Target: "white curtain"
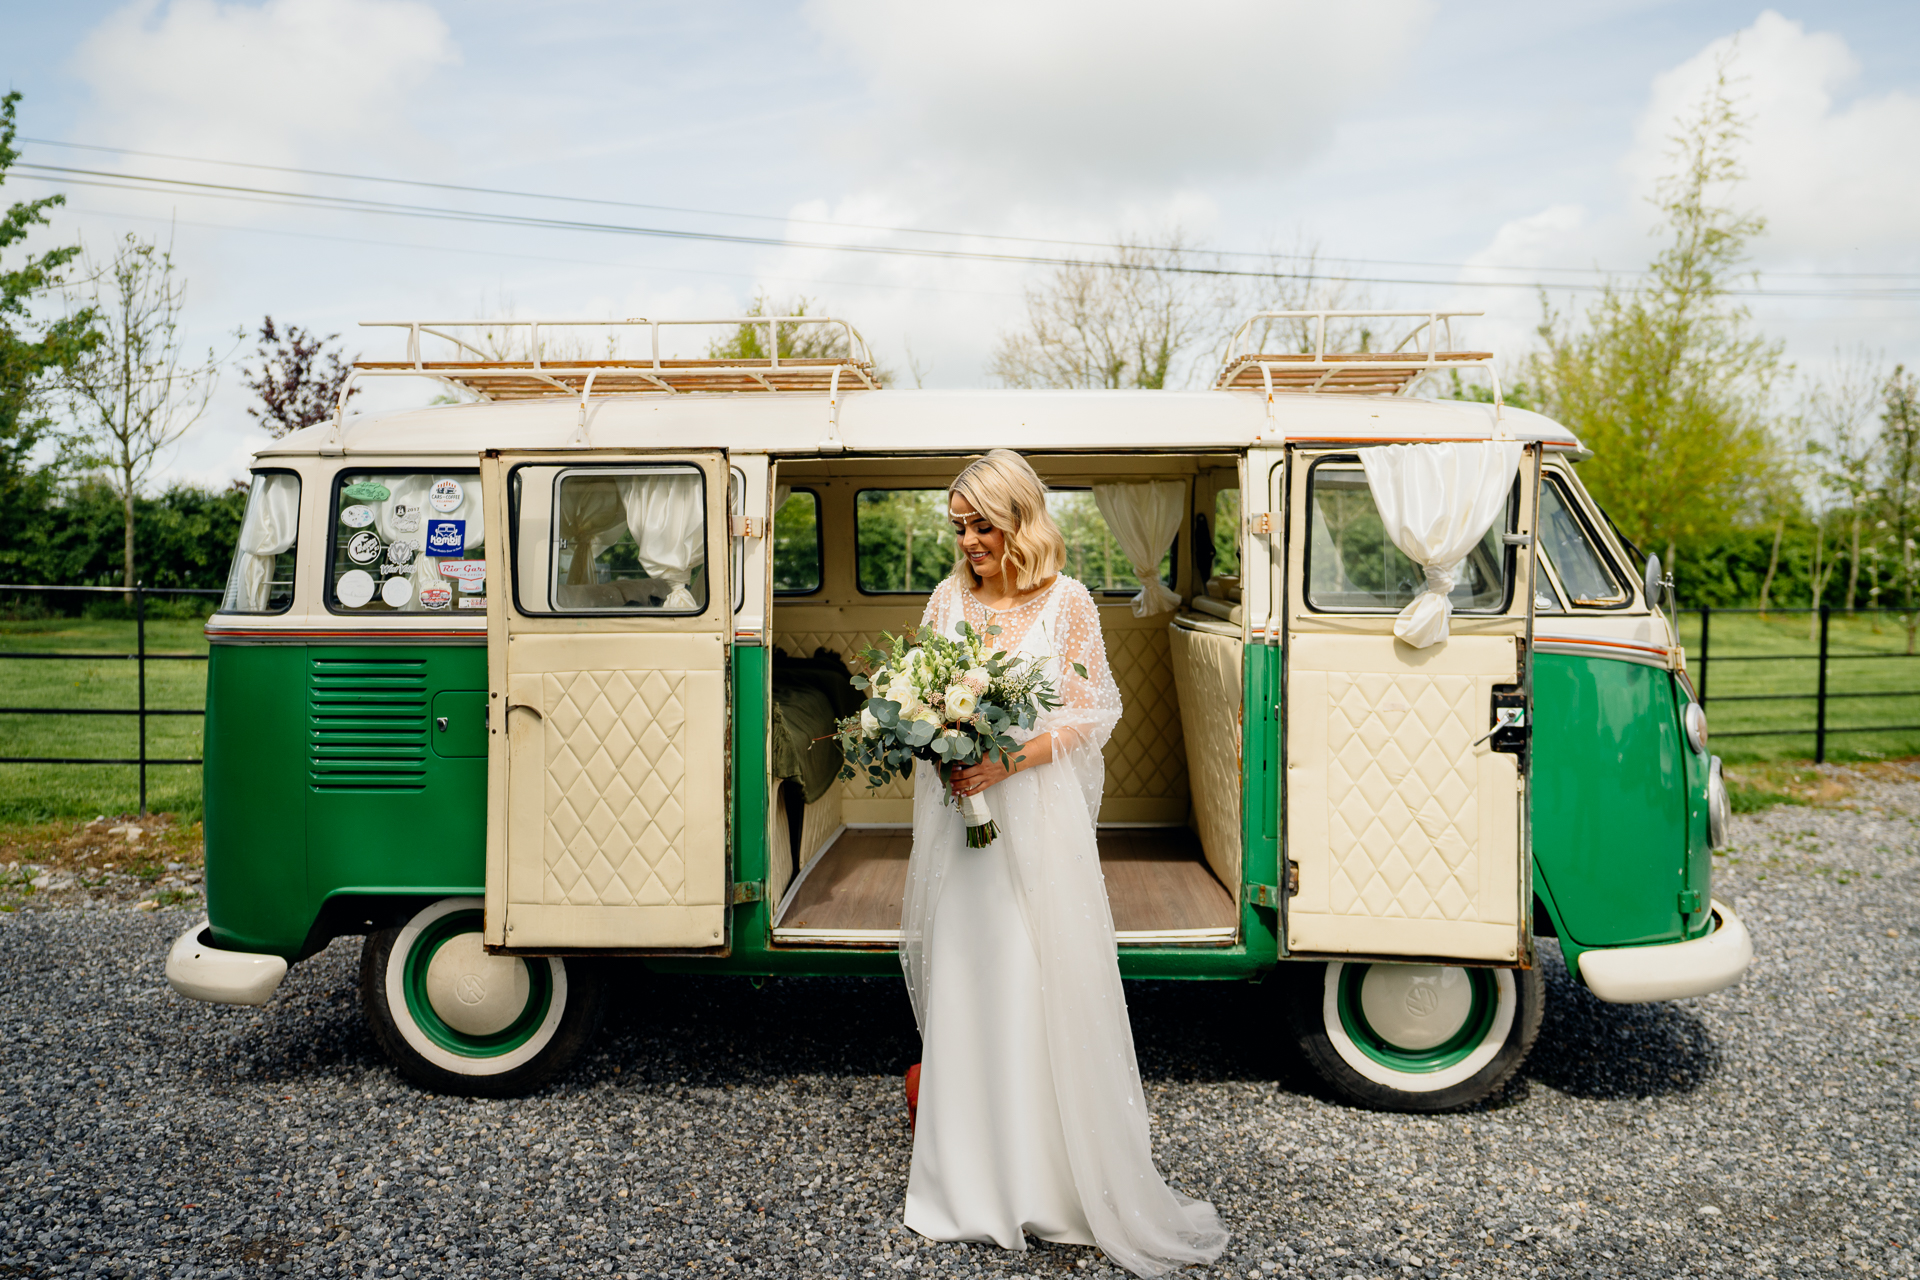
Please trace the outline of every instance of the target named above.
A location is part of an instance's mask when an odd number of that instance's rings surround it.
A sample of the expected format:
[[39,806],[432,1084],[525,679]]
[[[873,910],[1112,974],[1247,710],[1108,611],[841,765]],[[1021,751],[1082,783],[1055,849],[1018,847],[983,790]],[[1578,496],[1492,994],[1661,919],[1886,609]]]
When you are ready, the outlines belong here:
[[296,540],[300,485],[299,477],[288,474],[255,475],[221,610],[232,612],[259,612],[267,609],[274,558],[292,548]]
[[1097,506],[1130,563],[1141,589],[1131,602],[1136,617],[1163,613],[1178,607],[1179,597],[1160,580],[1158,566],[1177,536],[1185,511],[1186,484],[1176,481],[1155,481],[1142,483],[1095,484],[1092,489]]
[[1449,596],[1464,558],[1483,538],[1504,509],[1523,451],[1517,441],[1380,446],[1362,449],[1359,454],[1386,533],[1396,547],[1425,570],[1425,588],[1397,615],[1394,635],[1415,648],[1425,648],[1447,639],[1452,606]]
[[673,587],[662,606],[667,609],[690,610],[700,607],[688,588],[695,570],[706,562],[706,535],[702,497],[702,475],[667,473],[617,478],[616,482],[628,529],[636,542],[638,558],[650,576],[666,579]]

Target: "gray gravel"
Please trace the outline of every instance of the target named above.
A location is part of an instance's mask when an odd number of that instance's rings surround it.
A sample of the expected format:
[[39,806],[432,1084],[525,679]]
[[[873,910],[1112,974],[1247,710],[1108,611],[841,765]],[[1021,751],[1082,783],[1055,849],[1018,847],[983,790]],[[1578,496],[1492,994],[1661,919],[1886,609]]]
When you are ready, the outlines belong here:
[[[0,915],[0,1275],[855,1275],[1114,1275],[1093,1249],[1041,1246],[1026,1254],[918,1242],[898,1225],[909,1147],[897,1078],[917,1046],[897,981],[664,979],[627,988],[593,1057],[541,1096],[506,1102],[432,1098],[398,1081],[379,1059],[357,1012],[355,939],[299,967],[264,1010],[208,1008],[172,996],[161,977],[166,944],[190,917],[107,906]],[[1606,1007],[1571,985],[1549,954],[1549,1005],[1540,1047],[1509,1096],[1477,1113],[1431,1118],[1364,1114],[1329,1103],[1294,1072],[1266,989],[1219,984],[1134,986],[1130,997],[1163,1168],[1177,1187],[1216,1200],[1235,1237],[1211,1276],[1912,1274],[1919,1104],[1914,1087],[1920,784],[1861,781],[1854,812],[1783,807],[1736,823],[1737,849],[1720,863],[1719,884],[1756,929],[1759,956],[1744,986],[1670,1006]]]

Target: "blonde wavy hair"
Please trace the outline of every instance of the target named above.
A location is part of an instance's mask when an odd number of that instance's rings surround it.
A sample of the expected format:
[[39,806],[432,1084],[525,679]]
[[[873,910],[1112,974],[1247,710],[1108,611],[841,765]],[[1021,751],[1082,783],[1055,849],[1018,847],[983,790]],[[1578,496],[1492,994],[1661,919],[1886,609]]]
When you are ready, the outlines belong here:
[[[996,449],[968,464],[948,487],[949,498],[957,494],[1006,537],[1002,560],[1003,572],[1010,572],[1018,591],[1028,591],[1061,571],[1066,563],[1066,543],[1046,505],[1047,488],[1024,458],[1013,450]],[[962,585],[976,589],[983,583],[957,545],[953,577]]]

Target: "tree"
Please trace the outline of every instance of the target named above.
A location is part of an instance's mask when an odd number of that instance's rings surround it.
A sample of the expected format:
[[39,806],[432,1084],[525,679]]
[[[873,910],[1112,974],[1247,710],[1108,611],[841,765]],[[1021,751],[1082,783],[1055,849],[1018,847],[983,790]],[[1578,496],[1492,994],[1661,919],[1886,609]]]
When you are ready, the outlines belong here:
[[1772,469],[1768,409],[1782,349],[1751,331],[1749,313],[1727,296],[1750,239],[1764,231],[1763,219],[1724,202],[1742,175],[1738,161],[1743,122],[1731,100],[1725,64],[1696,114],[1673,138],[1673,168],[1652,198],[1664,217],[1655,233],[1667,237],[1642,284],[1606,283],[1598,303],[1577,323],[1564,323],[1549,310],[1540,328],[1545,347],[1532,361],[1528,377],[1551,415],[1575,431],[1595,456],[1582,466],[1583,480],[1621,525],[1645,544],[1664,545],[1669,566],[1681,540],[1715,533],[1751,504]]
[[1189,244],[1177,229],[1157,243],[1117,244],[1108,261],[1058,267],[1040,286],[1027,289],[1025,324],[1002,333],[988,370],[1006,386],[1021,388],[1161,388],[1190,384],[1198,373],[1211,372],[1211,357],[1222,338],[1222,320],[1237,308],[1235,291],[1225,278],[1171,271],[1166,268],[1188,265]]
[[[1840,357],[1831,373],[1815,380],[1807,391],[1802,418],[1808,432],[1807,450],[1814,481],[1816,540],[1814,606],[1821,604],[1826,582],[1838,565],[1837,551],[1828,553],[1825,577],[1819,576],[1820,540],[1848,545],[1848,570],[1843,605],[1850,614],[1857,606],[1863,542],[1880,443],[1875,420],[1886,378],[1875,359],[1864,350]],[[1834,526],[1831,535],[1824,535],[1828,525]]]
[[[257,352],[261,367],[242,371],[242,383],[259,395],[260,403],[247,410],[275,438],[330,419],[340,404],[341,391],[351,373],[351,362],[342,359],[340,352],[327,350],[327,344],[338,341],[338,333],[321,337],[290,324],[282,333],[267,315],[260,330]],[[356,386],[346,393],[349,399],[362,389]]]
[[1920,589],[1920,497],[1920,381],[1898,365],[1884,383],[1881,422],[1882,459],[1875,501],[1878,512],[1877,528],[1885,534],[1885,552],[1906,631],[1908,655],[1916,652],[1916,635],[1920,630],[1920,614],[1915,607],[1916,591]]
[[[851,359],[852,343],[846,330],[838,325],[820,324],[741,323],[725,336],[709,343],[707,357],[718,360],[764,360],[770,358],[767,341],[771,327],[779,359]],[[816,302],[801,295],[779,309],[766,294],[759,293],[743,314],[752,317],[781,315],[797,317],[821,315]],[[884,386],[892,380],[892,373],[877,362],[869,372],[876,384]]]
[[76,464],[103,473],[123,507],[123,585],[136,584],[135,502],[159,455],[176,443],[204,412],[215,385],[219,362],[210,349],[204,362],[186,363],[178,327],[186,289],[176,275],[170,252],[129,233],[105,269],[91,272],[87,308],[98,315],[102,338],[67,370],[65,389],[75,432],[69,443]]
[[[30,313],[31,300],[63,285],[68,268],[80,254],[80,246],[68,246],[29,256],[16,268],[0,264],[0,570],[11,576],[22,564],[20,557],[39,537],[42,518],[52,498],[56,469],[36,462],[34,456],[53,428],[53,421],[46,411],[50,379],[82,357],[98,340],[92,312],[84,308],[45,324],[36,324]],[[24,240],[34,226],[48,223],[47,210],[65,202],[61,195],[12,204],[0,218],[0,252]],[[0,97],[0,184],[18,155],[14,147],[17,91]]]

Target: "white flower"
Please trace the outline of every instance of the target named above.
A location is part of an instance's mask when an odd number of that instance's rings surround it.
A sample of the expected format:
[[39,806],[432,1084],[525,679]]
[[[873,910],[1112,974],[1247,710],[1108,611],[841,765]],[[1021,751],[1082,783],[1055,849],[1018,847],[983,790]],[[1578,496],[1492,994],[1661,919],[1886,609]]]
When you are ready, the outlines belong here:
[[990,675],[984,668],[975,666],[966,671],[962,677],[962,682],[976,695],[984,694],[992,681]]
[[880,725],[877,719],[870,710],[863,708],[860,712],[860,727],[864,736],[875,736],[879,731]]
[[965,683],[950,686],[945,692],[944,701],[947,718],[951,720],[963,720],[973,715],[977,708],[978,698],[976,692]]
[[889,685],[885,694],[885,700],[896,702],[900,705],[902,715],[910,715],[921,706],[917,690],[911,680],[903,675],[896,675]]
[[940,714],[928,707],[922,706],[904,718],[938,726],[941,722]]

